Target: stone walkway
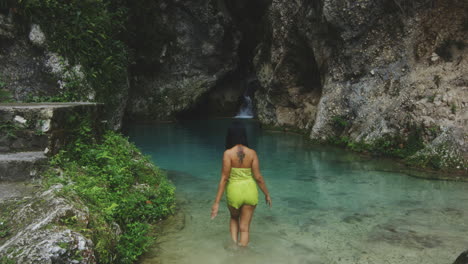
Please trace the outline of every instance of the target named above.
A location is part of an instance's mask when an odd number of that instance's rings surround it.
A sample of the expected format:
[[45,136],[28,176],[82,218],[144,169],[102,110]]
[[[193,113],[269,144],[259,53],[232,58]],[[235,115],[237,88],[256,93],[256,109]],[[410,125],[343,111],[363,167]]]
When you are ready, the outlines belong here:
[[48,102],[46,103],[0,103],[0,199],[28,195],[31,188],[30,184],[31,180],[38,178],[41,172],[46,168],[48,157],[56,153],[71,140],[71,132],[80,126],[82,117],[90,116],[96,124],[100,124],[99,115],[102,111],[102,105],[88,102],[72,102],[62,103]]

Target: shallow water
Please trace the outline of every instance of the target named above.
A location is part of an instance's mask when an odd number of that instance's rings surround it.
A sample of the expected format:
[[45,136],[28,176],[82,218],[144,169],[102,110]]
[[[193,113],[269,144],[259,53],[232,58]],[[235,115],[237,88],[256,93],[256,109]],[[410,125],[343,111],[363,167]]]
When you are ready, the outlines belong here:
[[317,263],[357,263],[361,264],[418,263],[451,264],[460,253],[468,248],[468,183],[424,180],[394,171],[399,167],[393,161],[377,160],[334,148],[312,146],[304,137],[294,134],[262,130],[257,122],[245,119],[251,145],[259,154],[262,173],[272,196],[273,208],[269,209],[263,201],[262,192],[251,226],[251,241],[247,249],[238,249],[231,244],[228,225],[229,215],[223,198],[218,217],[210,221],[210,211],[216,192],[220,174],[225,131],[231,120],[219,120],[200,120],[175,123],[132,126],[128,133],[132,141],[160,167],[169,171],[169,177],[177,186],[178,212],[165,223],[156,243],[142,259],[140,263]]

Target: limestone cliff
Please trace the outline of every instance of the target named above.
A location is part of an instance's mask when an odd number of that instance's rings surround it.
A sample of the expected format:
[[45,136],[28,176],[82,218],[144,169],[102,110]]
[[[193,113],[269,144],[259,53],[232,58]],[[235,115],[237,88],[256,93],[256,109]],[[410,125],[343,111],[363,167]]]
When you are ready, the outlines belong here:
[[[129,119],[138,119],[145,118],[165,120],[174,118],[175,114],[190,109],[196,104],[229,73],[235,70],[237,63],[238,34],[234,29],[230,18],[225,12],[223,1],[205,0],[197,1],[159,1],[157,6],[142,20],[156,27],[142,32],[136,36],[141,42],[133,44],[137,52],[137,61],[133,68],[132,88],[127,113]],[[150,43],[154,39],[158,40],[158,46],[147,47]],[[154,16],[155,12],[162,16]],[[149,51],[153,56],[148,57]]]
[[[426,164],[431,162],[436,167],[467,169],[468,151],[468,117],[467,113],[468,95],[466,74],[468,70],[468,24],[468,3],[464,1],[412,1],[386,0],[374,1],[325,0],[321,1],[272,1],[264,20],[265,28],[269,28],[262,43],[258,47],[254,62],[261,87],[255,95],[258,115],[261,122],[278,126],[287,126],[305,130],[312,139],[326,140],[332,137],[344,138],[347,142],[358,142],[371,144],[383,139],[408,138],[413,132],[423,144],[412,152],[410,159]],[[397,147],[404,148],[411,143],[401,139]],[[394,143],[388,140],[389,147]]]

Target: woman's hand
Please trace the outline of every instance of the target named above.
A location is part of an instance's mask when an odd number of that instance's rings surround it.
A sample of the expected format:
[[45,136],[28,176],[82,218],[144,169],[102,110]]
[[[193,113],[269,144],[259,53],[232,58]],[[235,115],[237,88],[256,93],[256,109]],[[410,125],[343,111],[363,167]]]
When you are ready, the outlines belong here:
[[272,201],[270,195],[265,195],[265,200],[267,205],[271,208],[272,206]]
[[211,215],[211,219],[213,219],[217,216],[219,207],[219,203],[217,203],[215,202],[212,207]]

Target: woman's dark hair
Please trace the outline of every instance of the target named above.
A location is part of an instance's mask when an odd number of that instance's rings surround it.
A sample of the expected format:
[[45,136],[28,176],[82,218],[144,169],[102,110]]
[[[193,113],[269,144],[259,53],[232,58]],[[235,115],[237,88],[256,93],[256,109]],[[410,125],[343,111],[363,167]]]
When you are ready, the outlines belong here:
[[234,121],[228,129],[226,137],[225,146],[226,149],[229,149],[233,147],[237,144],[241,144],[248,147],[247,136],[246,129],[244,125],[240,122],[238,121]]

